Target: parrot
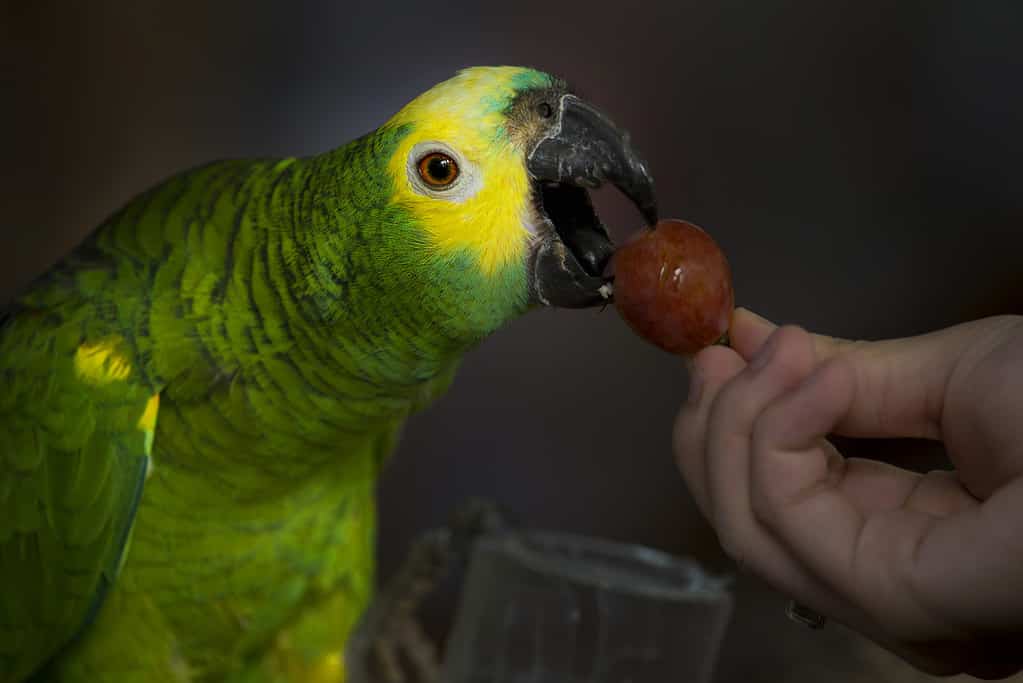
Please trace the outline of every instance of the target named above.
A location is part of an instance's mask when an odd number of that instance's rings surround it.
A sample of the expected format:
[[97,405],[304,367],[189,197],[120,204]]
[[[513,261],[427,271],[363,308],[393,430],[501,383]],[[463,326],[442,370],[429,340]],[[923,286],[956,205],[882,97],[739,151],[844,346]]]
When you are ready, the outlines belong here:
[[376,484],[408,417],[436,400],[450,385],[463,355],[507,322],[535,308],[592,308],[613,300],[613,277],[605,271],[615,247],[590,198],[590,191],[609,183],[627,196],[650,225],[658,218],[652,176],[625,131],[558,77],[531,67],[469,67],[415,97],[377,129],[322,153],[304,157],[215,161],[172,176],[126,203],[10,301],[0,318],[0,682],[342,682],[346,680],[345,644],[375,592]]

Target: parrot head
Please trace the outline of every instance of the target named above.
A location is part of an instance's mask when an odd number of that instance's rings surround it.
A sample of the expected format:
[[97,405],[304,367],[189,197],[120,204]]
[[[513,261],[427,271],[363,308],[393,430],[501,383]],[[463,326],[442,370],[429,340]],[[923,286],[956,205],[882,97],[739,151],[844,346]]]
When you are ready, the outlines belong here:
[[529,304],[576,308],[605,304],[611,295],[610,279],[603,274],[614,247],[602,222],[595,212],[587,191],[610,182],[628,196],[651,225],[658,217],[651,174],[630,143],[629,137],[598,109],[573,94],[562,80],[536,70],[514,67],[480,67],[469,69],[425,92],[402,109],[387,125],[407,129],[389,161],[395,190],[393,201],[417,217],[431,248],[440,254],[457,252],[470,255],[466,261],[484,277],[507,277],[507,268],[522,275],[518,284]]

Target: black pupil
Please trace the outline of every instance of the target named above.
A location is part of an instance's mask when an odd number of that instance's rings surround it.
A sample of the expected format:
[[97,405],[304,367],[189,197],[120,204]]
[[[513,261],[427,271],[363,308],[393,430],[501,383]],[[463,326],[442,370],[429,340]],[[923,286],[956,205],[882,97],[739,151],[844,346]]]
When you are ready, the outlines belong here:
[[452,173],[452,159],[438,155],[433,157],[428,161],[427,170],[431,178],[439,182],[445,182],[449,180]]

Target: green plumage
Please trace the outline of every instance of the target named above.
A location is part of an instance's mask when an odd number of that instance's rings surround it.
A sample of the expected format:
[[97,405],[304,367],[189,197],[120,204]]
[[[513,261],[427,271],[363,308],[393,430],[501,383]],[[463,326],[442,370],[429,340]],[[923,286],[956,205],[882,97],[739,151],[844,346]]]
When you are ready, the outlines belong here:
[[34,671],[41,681],[341,680],[335,656],[372,593],[375,479],[407,416],[447,388],[462,352],[528,306],[524,257],[484,275],[471,251],[433,249],[417,216],[393,199],[396,181],[387,164],[413,124],[386,127],[335,151],[307,159],[219,162],[177,176],[132,201],[16,300],[0,327],[0,538],[0,682],[19,681]]

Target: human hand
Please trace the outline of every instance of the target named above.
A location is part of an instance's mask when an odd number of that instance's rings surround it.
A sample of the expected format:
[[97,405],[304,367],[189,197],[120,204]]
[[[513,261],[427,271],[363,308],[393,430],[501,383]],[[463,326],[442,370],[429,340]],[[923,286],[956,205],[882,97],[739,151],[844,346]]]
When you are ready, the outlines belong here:
[[[703,350],[693,360],[690,396],[676,421],[674,453],[697,503],[716,530],[724,549],[740,564],[801,603],[864,634],[924,670],[939,674],[967,673],[984,678],[1002,678],[1023,668],[1023,318],[1010,316],[985,319],[917,337],[879,342],[851,342],[812,334],[791,325],[779,328],[747,311],[738,310],[731,331],[732,348],[716,346]],[[918,437],[942,440],[957,471],[917,474],[875,461],[843,458],[825,438],[829,433],[858,437]]]

